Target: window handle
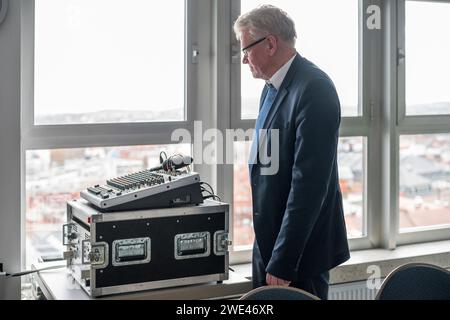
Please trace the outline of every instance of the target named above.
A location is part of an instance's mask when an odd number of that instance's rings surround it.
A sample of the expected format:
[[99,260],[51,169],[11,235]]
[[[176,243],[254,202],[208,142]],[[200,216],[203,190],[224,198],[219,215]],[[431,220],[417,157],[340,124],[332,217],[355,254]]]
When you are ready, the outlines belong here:
[[399,48],[397,54],[397,65],[403,64],[405,61],[405,50],[401,48]]
[[199,56],[200,52],[198,46],[199,45],[192,45],[192,55],[191,60],[192,64],[198,64],[199,60]]

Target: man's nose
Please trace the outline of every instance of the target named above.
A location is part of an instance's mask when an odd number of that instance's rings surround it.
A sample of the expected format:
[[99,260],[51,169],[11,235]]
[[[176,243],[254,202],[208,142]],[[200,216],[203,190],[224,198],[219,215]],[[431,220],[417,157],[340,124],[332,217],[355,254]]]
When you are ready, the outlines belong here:
[[248,64],[248,58],[246,54],[243,55],[242,63],[244,64]]

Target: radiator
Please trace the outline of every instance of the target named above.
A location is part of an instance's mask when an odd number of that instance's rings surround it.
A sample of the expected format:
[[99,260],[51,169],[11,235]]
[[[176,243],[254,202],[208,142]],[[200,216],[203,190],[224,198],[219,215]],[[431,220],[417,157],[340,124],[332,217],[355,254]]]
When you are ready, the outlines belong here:
[[360,281],[358,282],[354,282],[332,285],[330,286],[329,291],[328,299],[331,300],[374,300],[378,291],[377,289],[369,289],[367,285],[366,281]]

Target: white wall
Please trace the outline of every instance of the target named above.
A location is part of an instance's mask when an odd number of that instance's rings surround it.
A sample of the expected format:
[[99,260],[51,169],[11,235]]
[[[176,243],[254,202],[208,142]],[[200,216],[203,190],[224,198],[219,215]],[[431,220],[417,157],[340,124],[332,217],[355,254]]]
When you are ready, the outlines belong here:
[[[21,32],[20,19],[21,0],[9,1],[9,10],[5,20],[0,26],[0,263],[4,264],[4,269],[11,272],[19,271],[21,266],[21,212],[20,197],[21,193],[20,160],[21,141],[20,136],[20,79],[21,44],[20,37]],[[0,279],[0,299],[20,299],[20,278],[13,279]]]

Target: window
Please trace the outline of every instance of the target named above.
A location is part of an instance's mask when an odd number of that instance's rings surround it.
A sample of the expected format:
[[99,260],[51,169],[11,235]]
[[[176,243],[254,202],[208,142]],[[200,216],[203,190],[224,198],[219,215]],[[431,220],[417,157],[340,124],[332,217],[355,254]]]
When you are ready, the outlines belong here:
[[[449,187],[447,148],[450,132],[450,95],[446,78],[450,71],[448,60],[450,49],[445,32],[449,29],[450,1],[409,1],[387,2],[377,5],[381,10],[381,28],[370,29],[365,19],[376,16],[368,9],[375,4],[370,1],[312,1],[296,2],[279,0],[272,3],[288,12],[296,23],[298,35],[297,51],[327,72],[335,83],[341,102],[342,118],[338,155],[340,178],[349,241],[351,249],[384,246],[393,249],[396,245],[446,239],[450,228]],[[236,81],[232,81],[233,96],[232,123],[234,127],[252,128],[257,116],[263,81],[253,79],[246,65],[240,65],[236,72]],[[248,178],[244,168],[235,164],[234,177],[235,224],[248,228],[251,224],[244,209],[250,205],[241,201],[249,191],[238,182]],[[248,11],[265,2],[257,0],[241,1],[234,13]]]
[[[25,206],[27,263],[33,263],[37,257],[50,260],[61,255],[61,226],[65,221],[66,201],[79,197],[79,192],[87,187],[103,182],[107,179],[154,166],[159,159],[159,153],[162,149],[169,155],[177,152],[188,155],[192,154],[191,144],[175,144],[170,135],[176,128],[191,130],[189,113],[194,114],[197,98],[191,87],[198,86],[196,72],[192,64],[187,62],[187,47],[194,42],[201,48],[209,43],[189,23],[201,12],[196,1],[152,2],[145,0],[132,0],[125,2],[117,0],[31,0],[24,2],[25,32],[31,32],[27,38],[35,41],[24,41],[24,59],[31,68],[24,68],[25,91],[35,93],[24,100],[23,125],[22,129],[25,171],[23,193]],[[186,78],[192,79],[188,84]]]
[[450,3],[443,3],[416,1],[407,1],[405,5],[405,48],[406,58],[405,62],[406,74],[406,116],[423,115],[435,115],[450,114],[450,94],[448,77],[450,73],[450,41],[448,41],[448,32],[450,28]]
[[348,237],[351,238],[358,238],[364,236],[366,232],[365,227],[364,203],[365,187],[365,174],[364,165],[365,145],[363,137],[352,137],[350,138],[340,138],[338,148],[338,165],[340,186],[343,198],[344,212]]
[[400,215],[400,231],[411,231],[411,228],[420,228],[441,225],[450,225],[450,134],[445,134],[433,135],[414,135],[402,136],[400,139],[400,187],[399,197]]
[[185,1],[164,2],[143,0],[130,0],[125,2],[118,0],[40,0],[35,2],[35,42],[34,123],[39,125],[134,122],[165,121],[185,121]]
[[[339,174],[339,180],[343,198],[345,220],[349,238],[356,238],[364,236],[366,232],[364,210],[364,196],[365,192],[364,177],[364,162],[365,146],[364,139],[360,137],[354,137],[350,138],[341,138],[339,142],[338,156]],[[234,228],[234,237],[233,242],[236,250],[237,248],[252,245],[254,240],[254,235],[252,219],[253,212],[252,203],[252,197],[249,179],[248,163],[248,156],[252,141],[240,141],[234,143],[234,195],[233,200]]]
[[[346,1],[320,0],[307,1],[275,0],[270,3],[286,11],[295,22],[298,37],[296,46],[297,50],[301,55],[314,63],[327,72],[335,84],[339,95],[342,109],[342,116],[346,117],[357,116],[363,114],[358,105],[358,9],[358,0]],[[247,65],[242,65],[241,80],[241,119],[256,119],[258,112],[260,94],[264,85],[264,81],[253,79]],[[242,0],[241,5],[241,12],[247,12],[254,8],[268,2],[263,0]]]
[[239,141],[234,143],[234,167],[233,188],[234,192],[233,197],[233,227],[234,235],[233,244],[235,249],[247,246],[252,245],[254,241],[253,218],[252,196],[249,178],[248,156],[251,147],[252,141]]
[[62,231],[62,226],[66,221],[66,202],[80,197],[79,192],[90,186],[104,183],[108,179],[153,167],[159,165],[159,152],[164,151],[169,155],[179,153],[186,155],[191,155],[191,146],[184,144],[178,145],[164,145],[121,147],[106,147],[44,150],[30,150],[26,152],[26,226],[27,248],[27,261],[31,263],[37,259],[50,260],[60,257],[63,250],[61,235]]
[[450,168],[448,156],[448,147],[450,139],[450,96],[447,78],[450,71],[448,59],[450,52],[450,45],[447,40],[447,31],[450,27],[448,19],[450,12],[450,1],[401,1],[399,7],[399,43],[400,53],[404,53],[404,59],[399,59],[398,76],[398,153],[397,219],[398,223],[397,238],[400,243],[406,243],[447,239],[450,228]]
[[[339,142],[338,156],[341,190],[342,190],[346,223],[349,238],[353,239],[367,237],[368,225],[366,198],[366,162],[367,142],[369,138],[368,104],[369,96],[362,80],[364,74],[360,56],[365,54],[365,60],[370,61],[370,54],[364,51],[363,44],[360,40],[361,31],[360,16],[362,11],[359,0],[339,1],[326,0],[306,1],[275,0],[270,3],[281,8],[287,12],[295,22],[297,33],[296,49],[301,55],[314,63],[328,74],[335,84],[341,103],[341,116],[351,121],[341,124],[341,138]],[[245,246],[253,243],[252,206],[247,164],[234,164],[233,212],[235,233],[233,244]],[[238,116],[233,119],[235,128],[254,128],[253,120],[257,118],[261,93],[264,85],[264,80],[253,78],[247,66],[239,62],[240,66],[234,75],[239,79],[240,87],[236,88],[235,104]],[[236,11],[236,17],[241,13],[249,11],[267,2],[260,0],[242,0]],[[241,141],[234,144],[240,154],[245,148],[249,148],[250,143]]]

